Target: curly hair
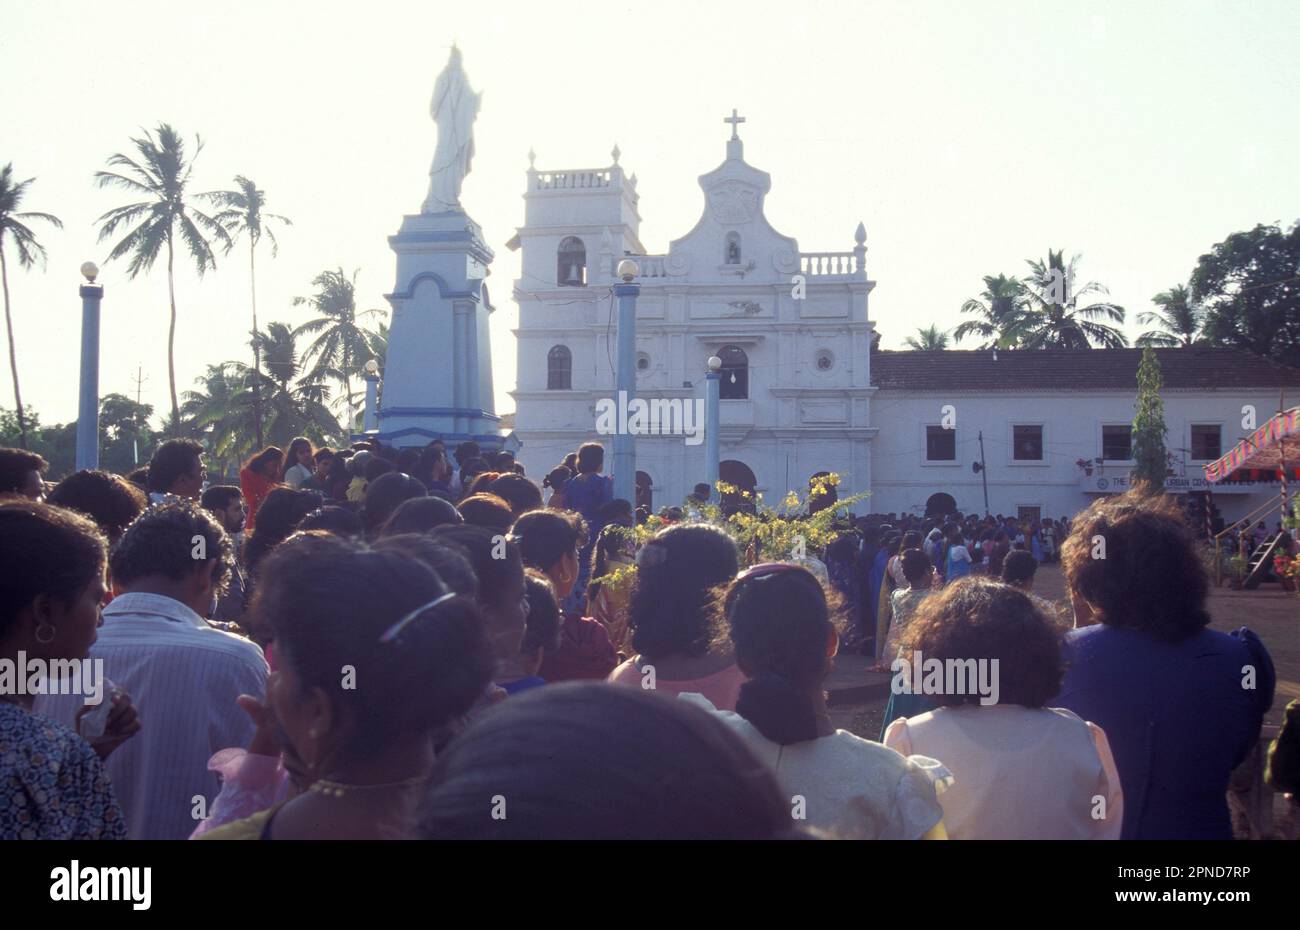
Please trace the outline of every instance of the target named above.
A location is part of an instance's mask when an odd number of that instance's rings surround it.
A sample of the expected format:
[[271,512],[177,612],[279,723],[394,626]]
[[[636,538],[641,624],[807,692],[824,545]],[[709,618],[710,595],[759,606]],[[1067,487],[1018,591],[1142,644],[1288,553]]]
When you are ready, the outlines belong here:
[[199,539],[207,559],[216,559],[212,572],[213,587],[221,593],[233,567],[233,547],[230,539],[213,516],[195,502],[175,502],[152,507],[132,523],[115,546],[110,557],[110,571],[115,584],[129,585],[133,582],[150,576],[159,575],[179,581],[194,569]]
[[[999,703],[1039,708],[1059,693],[1065,670],[1061,646],[1065,627],[1056,621],[1044,604],[1015,587],[989,578],[973,575],[962,579],[921,600],[905,630],[902,643],[905,656],[919,652],[926,663],[931,660],[964,662],[997,660]],[[967,692],[930,695],[941,707],[980,703],[982,694]]]
[[1061,548],[1061,565],[1071,594],[1089,603],[1106,626],[1142,631],[1164,642],[1179,642],[1207,626],[1211,619],[1207,610],[1208,582],[1193,536],[1170,497],[1137,491],[1096,501],[1073,519],[1071,532]]

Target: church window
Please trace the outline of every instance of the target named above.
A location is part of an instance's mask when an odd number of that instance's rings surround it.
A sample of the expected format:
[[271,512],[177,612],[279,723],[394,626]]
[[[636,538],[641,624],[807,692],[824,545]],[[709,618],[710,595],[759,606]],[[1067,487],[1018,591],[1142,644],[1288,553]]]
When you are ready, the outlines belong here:
[[817,370],[823,372],[830,371],[834,365],[834,355],[829,349],[821,349],[816,353],[815,362]]
[[720,399],[748,399],[748,359],[746,354],[739,346],[729,345],[724,347],[717,353],[721,361],[719,393]]
[[580,287],[586,285],[586,252],[585,247],[581,239],[571,236],[562,240],[559,247],[557,261],[557,285],[562,286],[571,286]]
[[737,265],[741,263],[741,250],[739,233],[734,232],[727,233],[725,244],[725,264]]
[[644,372],[649,370],[650,366],[650,358],[648,354],[644,352],[640,352],[637,356],[636,361],[636,367],[639,372]]
[[547,390],[571,390],[572,358],[570,349],[563,345],[558,345],[551,348],[548,354],[548,367]]

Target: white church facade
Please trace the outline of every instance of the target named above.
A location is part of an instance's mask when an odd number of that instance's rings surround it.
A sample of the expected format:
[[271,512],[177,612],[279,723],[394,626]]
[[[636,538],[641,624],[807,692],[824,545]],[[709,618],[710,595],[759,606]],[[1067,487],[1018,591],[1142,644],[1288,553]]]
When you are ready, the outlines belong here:
[[[546,171],[529,164],[523,224],[507,246],[521,251],[521,275],[513,287],[519,310],[515,432],[528,474],[539,478],[582,443],[597,439],[597,404],[614,396],[616,347],[615,268],[627,256],[639,264],[636,349],[637,396],[688,402],[702,397],[709,356],[723,360],[720,409],[721,478],[751,488],[775,504],[789,489],[804,491],[812,474],[828,470],[841,476],[840,495],[871,492],[857,512],[985,511],[997,514],[1054,517],[1075,513],[1094,497],[1125,488],[1139,350],[874,352],[865,228],[860,224],[844,250],[809,252],[772,226],[763,212],[771,177],[745,161],[734,114],[724,162],[699,179],[704,204],[697,224],[660,254],[648,253],[640,239],[636,176],[626,174],[615,148],[612,164],[604,168]],[[1228,350],[1160,350],[1173,491],[1203,492],[1202,467],[1276,410],[1281,390],[1300,397],[1300,373]],[[704,447],[673,434],[636,437],[637,497],[654,508],[679,503],[704,476]],[[1229,520],[1277,497],[1277,484],[1215,487],[1214,502]]]

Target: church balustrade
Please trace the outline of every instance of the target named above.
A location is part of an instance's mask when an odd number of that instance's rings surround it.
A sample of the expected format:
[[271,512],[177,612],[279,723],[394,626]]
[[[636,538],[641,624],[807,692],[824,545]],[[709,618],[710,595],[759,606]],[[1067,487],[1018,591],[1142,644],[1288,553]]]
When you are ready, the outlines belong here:
[[850,252],[800,252],[799,256],[801,273],[807,277],[852,275],[858,273],[859,269],[855,253]]
[[543,172],[535,172],[534,190],[589,189],[608,188],[612,186],[613,172],[609,169],[593,169],[591,170],[578,170]]

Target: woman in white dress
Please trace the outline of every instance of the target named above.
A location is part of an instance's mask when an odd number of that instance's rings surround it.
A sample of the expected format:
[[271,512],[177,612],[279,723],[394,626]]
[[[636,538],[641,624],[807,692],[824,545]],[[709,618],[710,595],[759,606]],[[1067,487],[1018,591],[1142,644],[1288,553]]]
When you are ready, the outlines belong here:
[[936,797],[935,781],[942,783],[946,774],[934,759],[908,758],[882,745],[832,727],[822,687],[840,643],[822,583],[804,567],[789,563],[766,563],[741,572],[728,586],[720,607],[739,668],[746,677],[734,712],[718,711],[698,693],[679,696],[716,713],[772,769],[790,801],[792,819],[841,838],[884,839],[943,838],[942,811]]
[[884,743],[904,754],[918,753],[940,759],[954,780],[940,798],[948,835],[955,839],[1118,839],[1124,815],[1120,782],[1104,731],[1066,709],[1047,706],[1059,691],[1065,670],[1060,647],[1063,632],[1036,601],[1019,589],[992,579],[971,575],[930,596],[919,605],[903,637],[903,658],[909,660],[910,686],[941,706],[934,711],[895,720],[885,732]]

